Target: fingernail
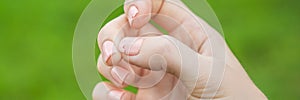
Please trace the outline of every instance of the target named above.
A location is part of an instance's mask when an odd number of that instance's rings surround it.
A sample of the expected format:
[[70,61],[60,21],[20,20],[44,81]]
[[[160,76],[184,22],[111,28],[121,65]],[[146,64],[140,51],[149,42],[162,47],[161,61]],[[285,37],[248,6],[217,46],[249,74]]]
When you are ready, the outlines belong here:
[[122,52],[130,56],[132,56],[137,55],[140,51],[142,44],[144,40],[140,38],[136,39],[137,38],[126,38],[121,41],[119,49],[120,49],[120,52]]
[[119,90],[111,90],[108,95],[108,99],[111,100],[121,100],[123,95],[124,95],[124,92]]
[[143,39],[139,39],[136,41],[135,42],[129,49],[128,51],[127,49],[127,54],[131,56],[136,55],[139,53],[141,46],[143,42]]
[[132,6],[129,8],[128,15],[128,20],[131,27],[132,25],[133,19],[137,14],[139,12],[136,6]]
[[116,81],[122,85],[123,85],[126,77],[128,76],[129,72],[128,70],[127,72],[127,70],[120,67],[113,67],[111,71],[111,74],[112,76],[115,80]]
[[103,58],[105,61],[107,65],[111,65],[112,64],[111,57],[113,54],[114,52],[115,54],[114,50],[115,52],[114,47],[114,43],[111,41],[106,41],[103,43],[102,50],[103,54]]

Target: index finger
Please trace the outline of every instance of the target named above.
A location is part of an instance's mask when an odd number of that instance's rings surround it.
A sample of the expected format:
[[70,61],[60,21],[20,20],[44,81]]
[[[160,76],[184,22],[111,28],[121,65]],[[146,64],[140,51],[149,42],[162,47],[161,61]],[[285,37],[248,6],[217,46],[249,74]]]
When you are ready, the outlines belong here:
[[118,47],[121,40],[122,39],[125,37],[132,37],[147,36],[158,35],[162,35],[162,33],[160,33],[158,29],[157,29],[152,25],[148,23],[140,29],[137,30],[130,27],[129,27],[127,19],[126,21],[126,16],[124,14],[114,19],[105,25],[100,31],[98,37],[98,44],[103,56],[102,56],[105,63],[110,66],[114,64],[117,65],[120,60],[121,60],[121,56],[116,47]]
[[[101,51],[103,56],[102,55],[104,62],[108,65],[112,65],[113,63],[117,63],[117,61],[120,61],[121,57],[120,53],[119,53],[115,47],[117,47],[120,41],[125,35],[125,31],[129,29],[127,28],[126,27],[127,23],[126,19],[124,15],[122,15],[114,19],[105,25],[100,31],[98,35],[98,45]],[[114,58],[110,60],[109,60],[110,58]],[[112,57],[113,56],[115,57]]]
[[[144,24],[149,22],[151,19],[169,33],[169,35],[174,37],[190,47],[194,50],[198,52],[199,52],[199,49],[204,43],[207,39],[208,38],[207,33],[215,33],[217,32],[212,30],[215,30],[209,26],[206,22],[194,14],[189,9],[184,3],[179,0],[126,0],[125,4],[124,5],[124,10],[127,16],[129,22],[133,28],[141,28]],[[210,31],[205,31],[208,30]]]

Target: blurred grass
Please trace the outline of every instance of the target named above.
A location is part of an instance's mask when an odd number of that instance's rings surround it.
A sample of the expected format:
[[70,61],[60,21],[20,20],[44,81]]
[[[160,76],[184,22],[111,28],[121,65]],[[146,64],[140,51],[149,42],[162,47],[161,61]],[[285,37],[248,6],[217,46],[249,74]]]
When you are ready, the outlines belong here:
[[[0,0],[0,85],[0,100],[80,100],[84,99],[76,82],[73,71],[72,64],[72,38],[76,23],[84,8],[89,2],[89,0],[53,0],[49,1],[43,0]],[[294,0],[208,0],[215,11],[219,18],[224,30],[225,36],[231,48],[244,66],[249,75],[262,91],[271,99],[300,99],[300,90],[298,85],[300,84],[299,74],[300,66],[300,19],[300,1]]]
[[79,17],[84,8],[90,1],[84,0],[11,0],[0,0],[0,11],[1,15],[0,22],[0,77],[0,100],[79,100],[85,99],[84,98],[79,89],[73,72],[72,63],[72,39],[74,28]]
[[212,0],[209,1],[217,14],[223,27],[226,39],[231,48],[239,59],[250,76],[262,91],[271,99],[280,100],[285,99],[289,100],[300,99],[300,91],[299,87],[300,81],[300,73],[298,72],[300,69],[300,19],[300,1],[298,0],[232,0],[228,1],[222,0]]

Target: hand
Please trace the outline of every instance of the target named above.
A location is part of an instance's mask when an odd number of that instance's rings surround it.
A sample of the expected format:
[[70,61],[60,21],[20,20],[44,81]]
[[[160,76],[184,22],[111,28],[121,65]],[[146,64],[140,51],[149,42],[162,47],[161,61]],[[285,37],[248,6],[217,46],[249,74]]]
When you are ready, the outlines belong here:
[[[111,80],[112,84],[107,82],[99,83],[95,88],[93,95],[95,99],[120,99],[124,100],[145,99],[188,99],[245,99],[249,98],[254,99],[259,98],[263,99],[265,97],[250,79],[238,61],[227,46],[221,35],[204,21],[193,14],[178,0],[163,2],[160,0],[141,0],[133,2],[125,3],[124,7],[126,15],[122,15],[110,22],[101,29],[98,40],[102,54],[99,59],[99,72],[105,77]],[[225,60],[224,65],[225,71],[221,80],[217,78],[210,78],[211,73],[213,68],[213,64],[217,63],[213,52],[214,46],[212,42],[217,43],[222,49],[216,53],[224,53]],[[136,95],[121,89],[128,84],[141,87]],[[151,19],[168,31],[169,35],[164,35],[148,22]],[[145,83],[145,76],[149,76],[151,78],[146,78],[155,81],[158,79],[160,80],[151,87],[142,87],[150,84]],[[209,80],[219,80],[223,83],[207,84]],[[161,74],[165,69],[167,74]],[[166,67],[160,65],[166,63]],[[215,91],[213,89],[218,86]]]

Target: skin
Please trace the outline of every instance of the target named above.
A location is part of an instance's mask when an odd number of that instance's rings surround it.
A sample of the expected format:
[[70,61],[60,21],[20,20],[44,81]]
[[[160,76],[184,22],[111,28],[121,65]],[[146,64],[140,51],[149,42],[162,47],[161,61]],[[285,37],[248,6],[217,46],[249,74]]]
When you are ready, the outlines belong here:
[[[180,0],[171,0],[171,2],[164,2],[161,0],[139,0],[131,1],[127,0],[124,5],[125,14],[121,15],[104,26],[99,33],[98,42],[100,49],[103,53],[99,56],[98,65],[99,72],[112,82],[102,82],[96,85],[93,94],[93,100],[155,100],[159,99],[168,100],[178,100],[187,99],[191,100],[206,99],[267,99],[263,93],[256,87],[247,74],[240,63],[231,51],[222,36],[214,29],[203,20],[192,13],[188,9]],[[212,73],[213,65],[218,64],[216,56],[212,55],[216,53],[223,53],[225,61],[220,65],[224,70],[221,77],[210,77]],[[169,35],[164,35],[149,22],[151,19],[163,28],[168,31]],[[134,94],[122,89],[128,85],[132,85],[139,88],[138,94]],[[134,17],[130,16],[128,10],[133,6],[137,7],[138,12]],[[211,44],[215,44],[222,49],[213,52],[216,46]],[[207,83],[213,80],[219,81],[222,83]],[[166,66],[160,66],[162,63],[166,63]]]

